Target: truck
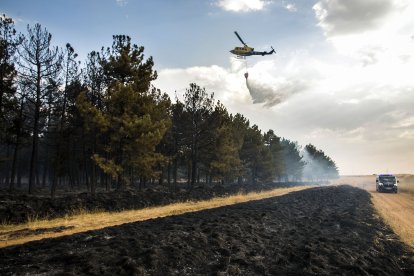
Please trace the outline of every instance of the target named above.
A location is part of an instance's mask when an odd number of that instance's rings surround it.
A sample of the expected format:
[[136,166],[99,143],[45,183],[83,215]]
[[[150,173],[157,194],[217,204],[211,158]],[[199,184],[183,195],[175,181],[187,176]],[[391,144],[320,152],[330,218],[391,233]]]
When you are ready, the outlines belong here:
[[379,192],[392,192],[397,193],[398,191],[398,185],[399,181],[394,174],[380,174],[376,176],[376,191]]

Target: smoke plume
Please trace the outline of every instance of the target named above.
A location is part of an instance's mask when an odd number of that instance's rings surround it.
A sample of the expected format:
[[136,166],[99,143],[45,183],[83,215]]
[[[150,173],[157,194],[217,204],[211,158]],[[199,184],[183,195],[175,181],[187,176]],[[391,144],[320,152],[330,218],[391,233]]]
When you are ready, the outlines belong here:
[[319,181],[323,180],[323,181],[331,179],[338,177],[337,170],[334,166],[331,166],[336,164],[321,151],[317,151],[315,156],[315,153],[311,154],[307,149],[307,145],[302,151],[302,159],[305,163],[302,174],[303,180],[308,181]]

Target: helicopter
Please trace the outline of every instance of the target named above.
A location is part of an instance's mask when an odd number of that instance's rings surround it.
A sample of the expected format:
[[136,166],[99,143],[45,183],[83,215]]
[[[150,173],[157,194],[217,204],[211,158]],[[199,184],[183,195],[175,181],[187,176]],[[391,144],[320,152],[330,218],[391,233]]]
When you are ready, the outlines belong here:
[[242,39],[236,31],[235,30],[235,34],[244,46],[242,47],[236,47],[232,50],[230,52],[238,57],[242,57],[241,58],[248,56],[257,55],[262,55],[262,56],[266,55],[270,55],[276,52],[275,51],[272,46],[271,48],[272,50],[268,52],[263,51],[263,52],[254,51],[254,48],[248,46]]

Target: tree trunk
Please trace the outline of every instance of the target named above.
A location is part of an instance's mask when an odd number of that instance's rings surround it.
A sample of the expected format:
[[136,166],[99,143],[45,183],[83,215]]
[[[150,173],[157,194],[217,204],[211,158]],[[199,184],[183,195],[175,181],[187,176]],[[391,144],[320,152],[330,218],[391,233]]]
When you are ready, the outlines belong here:
[[177,162],[177,158],[175,158],[173,162],[173,179],[174,191],[177,191],[177,173],[178,169]]
[[42,180],[42,187],[45,188],[46,186],[46,176],[48,172],[47,168],[48,168],[47,164],[49,159],[49,151],[47,147],[46,150],[46,156],[44,164]]
[[91,194],[94,195],[95,195],[96,187],[96,165],[94,164],[92,164],[91,181]]
[[40,116],[41,98],[40,100],[41,94],[41,88],[40,84],[41,80],[40,73],[40,66],[38,63],[37,68],[36,91],[36,98],[34,118],[33,133],[32,145],[32,149],[30,161],[29,178],[29,194],[33,194],[35,187],[35,173],[38,177],[37,168],[38,144],[39,122]]
[[53,179],[51,187],[51,197],[54,198],[55,196],[58,182],[57,177],[57,173],[55,170],[53,177]]
[[161,186],[163,185],[164,181],[165,172],[165,168],[162,166],[160,167],[161,171],[160,176],[158,180],[158,184]]
[[171,162],[172,161],[168,160],[167,171],[167,179],[168,189],[171,190]]
[[110,191],[110,187],[109,182],[110,184],[109,177],[106,175],[104,175],[104,178],[106,191]]
[[[85,183],[87,188],[87,192],[91,192],[90,187],[88,171],[88,159],[85,144],[85,135],[82,133],[83,142],[82,145],[83,159],[84,167]],[[83,128],[82,131],[83,133]]]
[[[14,191],[15,187],[14,188],[14,183],[16,172],[17,162],[19,145],[20,135],[18,135],[16,139],[16,142],[13,155],[13,159],[12,163],[11,174],[10,184],[9,188],[10,192]],[[18,132],[20,132],[19,130]]]
[[9,164],[10,164],[8,160],[9,160],[10,156],[10,147],[11,146],[7,145],[6,150],[6,159],[7,161],[5,163],[5,185],[6,187],[9,186],[10,182],[10,168]]
[[198,159],[197,148],[195,141],[192,149],[191,164],[191,188],[193,188],[196,181],[197,175],[197,157]]
[[17,187],[20,188],[21,188],[22,177],[22,173],[23,169],[22,170],[21,166],[19,166],[17,174]]

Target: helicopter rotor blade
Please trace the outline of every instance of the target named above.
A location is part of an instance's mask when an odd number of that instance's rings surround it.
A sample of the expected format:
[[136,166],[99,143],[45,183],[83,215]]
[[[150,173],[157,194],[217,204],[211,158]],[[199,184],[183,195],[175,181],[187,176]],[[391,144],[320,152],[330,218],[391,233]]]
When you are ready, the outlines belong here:
[[235,34],[241,42],[241,43],[247,47],[247,45],[242,39],[237,32],[237,31],[234,32]]

